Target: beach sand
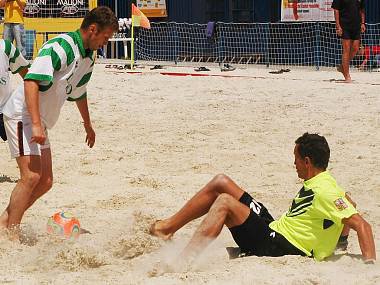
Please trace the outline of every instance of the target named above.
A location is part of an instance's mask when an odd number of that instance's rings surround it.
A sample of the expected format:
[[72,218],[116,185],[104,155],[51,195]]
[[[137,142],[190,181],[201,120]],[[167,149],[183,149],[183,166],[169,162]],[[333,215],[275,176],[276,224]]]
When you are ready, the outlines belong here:
[[[379,250],[380,220],[380,100],[379,93],[380,73],[353,73],[354,84],[338,84],[328,80],[342,77],[334,71],[293,70],[283,74],[269,74],[270,69],[243,69],[222,73],[214,68],[207,74],[244,76],[234,78],[218,77],[177,77],[160,75],[158,70],[141,69],[142,74],[131,74],[97,64],[88,87],[88,100],[97,140],[94,148],[90,149],[84,144],[85,134],[75,103],[66,102],[58,123],[49,133],[53,156],[54,188],[25,213],[23,221],[25,240],[23,245],[14,244],[0,237],[0,284],[245,284],[380,284],[380,265],[365,265],[359,260],[361,252],[355,231],[350,234],[348,252],[334,255],[326,261],[318,262],[306,257],[288,256],[275,258],[263,257],[249,257],[229,260],[226,247],[235,245],[228,229],[224,229],[219,237],[190,268],[185,271],[154,276],[149,274],[158,262],[174,260],[201,221],[195,220],[176,233],[171,242],[163,242],[147,234],[148,225],[156,219],[169,217],[216,174],[226,173],[254,197],[265,204],[276,219],[287,210],[294,196],[302,185],[293,166],[294,140],[305,132],[317,132],[327,137],[331,150],[329,169],[343,188],[350,193],[360,212],[372,226],[376,245]],[[91,231],[73,242],[56,240],[46,234],[47,217],[60,210],[68,211],[79,217],[82,227]],[[15,161],[10,158],[7,143],[0,143],[0,208],[5,208],[19,175]],[[192,68],[167,67],[165,71],[193,72]],[[14,86],[20,80],[13,76]]]

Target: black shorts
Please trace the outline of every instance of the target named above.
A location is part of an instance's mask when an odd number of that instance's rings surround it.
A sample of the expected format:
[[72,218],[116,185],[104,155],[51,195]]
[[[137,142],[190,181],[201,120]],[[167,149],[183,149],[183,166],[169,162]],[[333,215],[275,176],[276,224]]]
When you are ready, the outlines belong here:
[[247,255],[266,256],[300,255],[305,256],[303,252],[294,246],[284,237],[270,228],[269,225],[274,219],[263,204],[254,200],[246,191],[239,200],[239,201],[247,206],[251,209],[250,214],[243,224],[230,228],[230,231],[235,241],[241,249],[241,252]]
[[342,27],[342,34],[341,38],[347,40],[360,40],[361,35],[361,31],[360,26],[358,27]]

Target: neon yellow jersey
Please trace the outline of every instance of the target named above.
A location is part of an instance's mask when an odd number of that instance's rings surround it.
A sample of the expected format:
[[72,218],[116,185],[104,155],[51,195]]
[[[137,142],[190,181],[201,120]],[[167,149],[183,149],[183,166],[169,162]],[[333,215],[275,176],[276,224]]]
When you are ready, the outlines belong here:
[[[8,0],[5,5],[5,17],[4,22],[7,23],[24,23],[23,15],[23,11],[20,7],[16,1],[12,1],[8,2]],[[21,2],[26,3],[26,0],[21,0]]]
[[270,228],[283,235],[292,244],[309,256],[314,256],[315,259],[319,261],[329,256],[333,253],[343,228],[342,219],[348,218],[357,213],[356,209],[352,205],[345,197],[345,193],[337,184],[335,180],[327,170],[306,181],[305,180],[302,188],[294,199],[291,206],[287,212],[283,214],[279,220],[274,221],[270,224]]

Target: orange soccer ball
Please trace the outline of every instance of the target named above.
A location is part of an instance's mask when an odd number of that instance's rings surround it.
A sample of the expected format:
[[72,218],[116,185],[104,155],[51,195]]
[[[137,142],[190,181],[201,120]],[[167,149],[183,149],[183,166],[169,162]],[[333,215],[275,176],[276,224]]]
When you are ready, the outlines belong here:
[[61,211],[54,214],[53,216],[49,217],[47,224],[47,233],[52,234],[69,239],[75,239],[79,237],[80,233],[80,225],[79,221],[75,216],[68,212]]

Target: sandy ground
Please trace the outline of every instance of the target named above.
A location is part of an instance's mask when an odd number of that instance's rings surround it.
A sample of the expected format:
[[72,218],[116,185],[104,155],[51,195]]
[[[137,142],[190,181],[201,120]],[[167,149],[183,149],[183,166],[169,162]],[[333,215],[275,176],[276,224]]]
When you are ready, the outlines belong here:
[[[195,193],[217,173],[226,173],[257,199],[265,204],[274,216],[278,217],[286,210],[301,185],[293,166],[293,141],[305,131],[318,132],[326,136],[332,152],[329,168],[340,184],[351,194],[363,216],[372,224],[377,248],[380,248],[380,147],[380,102],[379,93],[380,73],[354,73],[355,84],[350,85],[328,82],[341,77],[336,72],[326,71],[295,70],[279,75],[268,74],[269,69],[238,70],[222,74],[246,76],[236,78],[214,77],[182,77],[164,76],[145,68],[142,74],[129,74],[97,64],[88,91],[93,124],[98,136],[94,149],[88,149],[84,143],[85,136],[75,104],[67,102],[62,111],[59,122],[49,134],[52,147],[55,182],[52,190],[35,204],[26,214],[23,221],[26,243],[21,245],[12,244],[4,238],[0,239],[0,284],[338,284],[380,284],[380,265],[365,265],[359,260],[360,250],[356,234],[351,234],[347,253],[335,255],[326,261],[319,263],[305,257],[282,257],[278,258],[252,257],[229,260],[225,247],[235,245],[228,230],[224,229],[221,235],[188,271],[151,277],[149,273],[158,261],[173,260],[201,221],[197,219],[176,233],[172,242],[162,242],[148,235],[147,228],[153,219],[168,217],[177,210]],[[91,233],[82,235],[76,242],[57,241],[46,234],[45,230],[48,217],[61,209],[74,213]],[[0,207],[5,209],[19,172],[5,143],[0,143]],[[188,68],[166,68],[166,71],[193,71]],[[219,70],[213,69],[211,73],[220,75]],[[19,80],[13,76],[14,85]]]

